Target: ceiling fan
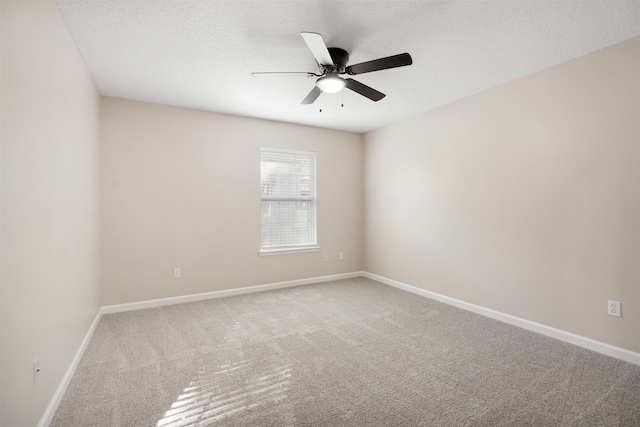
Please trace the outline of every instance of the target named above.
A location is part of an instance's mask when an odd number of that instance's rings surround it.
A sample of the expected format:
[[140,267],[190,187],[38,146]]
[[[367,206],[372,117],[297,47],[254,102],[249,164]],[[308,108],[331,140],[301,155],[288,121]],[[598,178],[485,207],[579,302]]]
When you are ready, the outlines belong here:
[[327,47],[321,34],[309,32],[302,32],[301,35],[318,63],[320,73],[306,72],[254,72],[253,75],[272,74],[304,74],[308,77],[318,77],[316,85],[306,97],[302,100],[301,104],[312,104],[322,92],[331,93],[337,93],[345,87],[376,102],[385,97],[386,95],[370,87],[351,78],[342,78],[341,75],[357,75],[375,71],[411,65],[413,60],[408,52],[348,66],[349,54],[341,48]]

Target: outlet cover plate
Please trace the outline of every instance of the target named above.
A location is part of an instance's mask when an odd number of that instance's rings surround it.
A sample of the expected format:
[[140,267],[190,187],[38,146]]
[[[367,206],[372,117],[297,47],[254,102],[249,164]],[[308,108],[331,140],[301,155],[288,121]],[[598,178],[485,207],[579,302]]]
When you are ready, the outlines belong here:
[[617,317],[621,317],[621,302],[617,301],[608,300],[608,315]]
[[32,368],[33,372],[33,386],[35,386],[38,380],[40,372],[40,359],[36,358],[33,362]]

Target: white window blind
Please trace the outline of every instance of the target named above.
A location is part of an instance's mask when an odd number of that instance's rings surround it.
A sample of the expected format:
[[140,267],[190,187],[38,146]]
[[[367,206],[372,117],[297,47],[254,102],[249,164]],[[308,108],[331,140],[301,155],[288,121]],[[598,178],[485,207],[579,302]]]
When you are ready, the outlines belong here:
[[276,149],[261,146],[261,252],[267,252],[309,249],[317,249],[316,226],[316,153],[311,152]]

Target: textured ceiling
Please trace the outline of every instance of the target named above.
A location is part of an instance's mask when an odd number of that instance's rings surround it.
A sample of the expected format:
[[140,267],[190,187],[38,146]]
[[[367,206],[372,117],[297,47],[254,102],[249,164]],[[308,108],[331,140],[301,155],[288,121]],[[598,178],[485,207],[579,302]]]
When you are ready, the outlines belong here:
[[[101,95],[363,133],[628,39],[640,35],[640,1],[584,1],[577,0],[557,1],[367,1],[165,0],[57,0],[58,5]],[[304,31],[321,33],[329,47],[341,47],[350,53],[350,64],[406,52],[412,55],[414,65],[360,75],[354,78],[386,94],[386,98],[374,103],[348,89],[334,95],[322,94],[312,106],[299,104],[315,84],[315,79],[300,75],[252,76],[253,71],[318,71],[315,61],[300,34]]]

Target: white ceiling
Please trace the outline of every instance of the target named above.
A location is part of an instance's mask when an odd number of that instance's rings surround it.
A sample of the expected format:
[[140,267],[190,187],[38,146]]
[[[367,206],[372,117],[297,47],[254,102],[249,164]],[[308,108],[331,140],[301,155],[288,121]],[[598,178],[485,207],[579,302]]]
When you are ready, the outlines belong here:
[[[327,1],[209,0],[56,0],[59,7],[101,95],[363,133],[628,39],[640,35],[640,2],[611,0],[460,1],[390,0]],[[302,31],[321,33],[329,47],[341,47],[349,52],[352,64],[406,52],[412,55],[414,65],[360,75],[353,78],[386,94],[386,98],[376,103],[348,90],[333,95],[322,94],[313,105],[300,105],[301,101],[314,86],[316,79],[297,75],[252,77],[252,71],[317,71],[315,60],[300,35]]]

